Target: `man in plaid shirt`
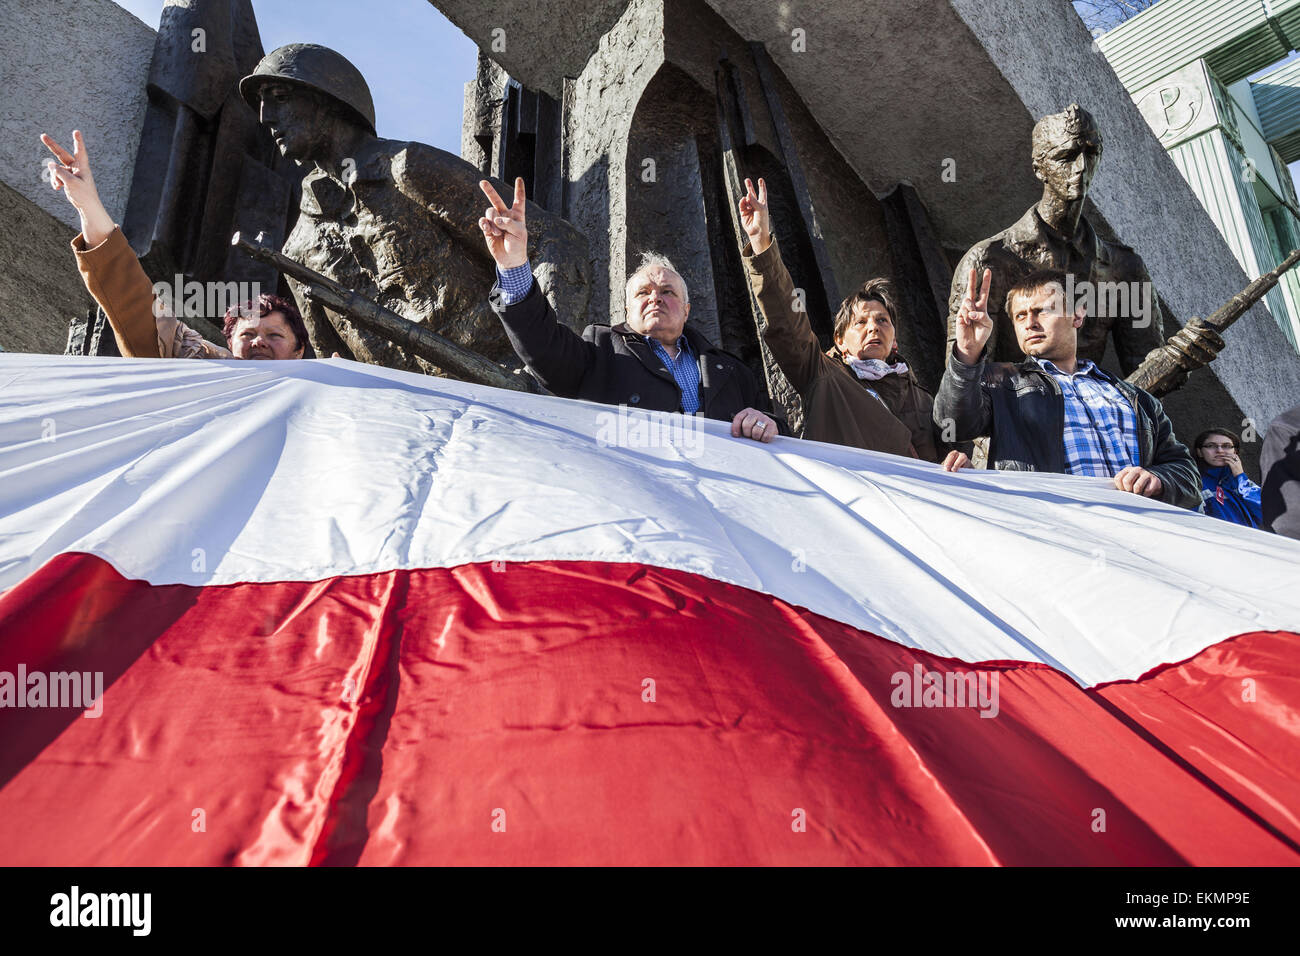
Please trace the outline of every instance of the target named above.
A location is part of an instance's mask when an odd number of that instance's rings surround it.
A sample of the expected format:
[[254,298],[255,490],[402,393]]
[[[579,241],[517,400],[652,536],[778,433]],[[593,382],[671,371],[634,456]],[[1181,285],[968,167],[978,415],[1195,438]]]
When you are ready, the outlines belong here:
[[986,310],[991,276],[987,269],[977,296],[977,278],[973,269],[957,319],[955,340],[934,406],[934,419],[941,427],[951,422],[957,442],[990,437],[989,461],[999,470],[1037,470],[1113,479],[1116,488],[1192,509],[1199,507],[1200,478],[1190,453],[1175,437],[1171,423],[1157,398],[1077,357],[1076,340],[1086,314],[1083,308],[1072,311],[1065,301],[1066,274],[1049,269],[1031,273],[1008,290],[1005,306],[1026,359],[1019,363],[991,363],[984,353],[993,325]]

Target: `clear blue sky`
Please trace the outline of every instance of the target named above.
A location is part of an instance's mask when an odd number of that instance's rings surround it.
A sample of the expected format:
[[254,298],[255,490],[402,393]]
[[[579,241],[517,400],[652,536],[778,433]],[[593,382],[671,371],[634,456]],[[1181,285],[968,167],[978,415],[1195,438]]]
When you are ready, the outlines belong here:
[[[265,51],[292,42],[315,42],[337,50],[357,66],[365,77],[375,102],[378,134],[386,138],[421,141],[460,155],[464,84],[474,79],[477,53],[475,45],[427,0],[252,0]],[[164,0],[114,0],[152,27],[158,27]]]

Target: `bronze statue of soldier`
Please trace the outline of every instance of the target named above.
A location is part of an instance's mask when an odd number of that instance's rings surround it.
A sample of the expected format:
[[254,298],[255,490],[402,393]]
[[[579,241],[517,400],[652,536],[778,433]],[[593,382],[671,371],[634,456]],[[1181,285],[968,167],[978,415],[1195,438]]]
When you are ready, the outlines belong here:
[[[1087,306],[1087,316],[1078,334],[1078,358],[1101,364],[1111,335],[1122,374],[1131,375],[1149,353],[1164,344],[1164,323],[1159,301],[1141,257],[1130,247],[1102,239],[1082,213],[1086,196],[1102,154],[1102,137],[1093,116],[1075,103],[1063,111],[1041,118],[1032,133],[1032,161],[1036,177],[1044,184],[1041,198],[1013,226],[971,247],[956,268],[951,286],[948,329],[949,349],[954,338],[955,321],[973,273],[980,284],[986,270],[992,275],[987,310],[993,322],[993,334],[986,348],[991,361],[1020,361],[1023,357],[1004,305],[1006,293],[1015,282],[1037,269],[1059,269],[1072,277],[1076,286],[1071,307],[1082,300]],[[1211,360],[1223,343],[1217,336],[1200,336],[1194,346],[1207,351]]]
[[[291,44],[270,52],[240,84],[240,92],[270,131],[280,152],[305,170],[298,220],[281,250],[287,256],[407,318],[423,324],[455,342],[496,360],[511,361],[514,352],[488,300],[495,273],[478,228],[480,170],[453,154],[424,144],[377,137],[374,108],[367,84],[355,66],[337,52],[315,44]],[[589,264],[585,237],[561,218],[530,204],[535,275],[557,312],[582,327],[589,295]],[[343,317],[331,319],[290,280],[316,351],[413,371],[430,371],[430,364]]]

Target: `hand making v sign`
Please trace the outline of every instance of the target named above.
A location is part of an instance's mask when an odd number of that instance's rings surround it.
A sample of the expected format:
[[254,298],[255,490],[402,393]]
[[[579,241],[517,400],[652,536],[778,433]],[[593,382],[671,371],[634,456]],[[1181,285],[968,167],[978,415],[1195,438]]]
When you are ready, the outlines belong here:
[[56,159],[47,161],[51,185],[56,191],[61,189],[80,216],[83,236],[88,248],[92,248],[104,241],[114,230],[115,224],[100,200],[91,171],[87,148],[81,132],[73,130],[74,153],[70,153],[47,134],[42,134],[40,138]]
[[758,181],[758,192],[755,193],[753,181],[749,179],[745,179],[746,195],[741,198],[738,205],[743,228],[750,240],[752,252],[756,256],[767,250],[771,240],[771,228],[766,183],[761,177]]
[[515,180],[514,202],[508,209],[489,180],[481,180],[480,187],[491,203],[479,222],[489,251],[501,271],[527,264],[528,260],[527,252],[528,238],[525,213],[526,207],[525,186],[522,177]]
[[992,333],[993,325],[987,309],[992,277],[991,270],[985,269],[979,293],[976,299],[977,272],[973,267],[969,272],[967,287],[957,316],[954,349],[957,359],[968,365],[975,365]]

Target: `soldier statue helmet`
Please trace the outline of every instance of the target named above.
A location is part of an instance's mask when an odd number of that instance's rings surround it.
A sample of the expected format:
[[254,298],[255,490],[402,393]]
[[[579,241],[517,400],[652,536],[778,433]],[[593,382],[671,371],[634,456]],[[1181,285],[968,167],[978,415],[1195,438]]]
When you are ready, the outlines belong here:
[[296,43],[277,48],[262,59],[252,73],[241,80],[239,86],[240,95],[256,111],[260,109],[261,93],[265,87],[274,83],[282,83],[318,93],[344,107],[375,136],[376,132],[375,113],[372,96],[364,77],[352,63],[334,50],[312,43]]

